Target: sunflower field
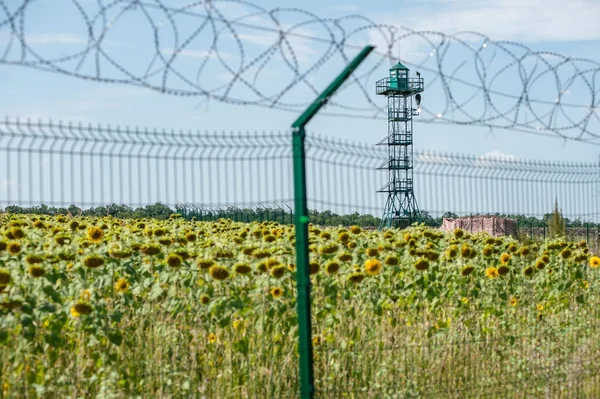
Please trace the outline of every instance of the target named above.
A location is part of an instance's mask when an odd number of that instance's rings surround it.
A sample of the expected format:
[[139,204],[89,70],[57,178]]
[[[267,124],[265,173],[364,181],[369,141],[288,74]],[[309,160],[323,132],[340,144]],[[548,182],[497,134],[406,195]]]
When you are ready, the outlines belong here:
[[[81,397],[126,398],[133,397],[280,398],[297,397],[299,391],[294,236],[294,227],[271,222],[253,223],[187,221],[175,214],[168,220],[102,218],[3,214],[0,219],[0,394],[4,397],[36,398]],[[597,360],[600,350],[598,327],[600,258],[591,253],[585,242],[575,243],[556,239],[527,245],[511,238],[469,234],[459,229],[451,235],[417,225],[404,230],[364,231],[357,227],[321,228],[310,225],[314,367],[317,396],[330,398],[511,397],[598,397]]]

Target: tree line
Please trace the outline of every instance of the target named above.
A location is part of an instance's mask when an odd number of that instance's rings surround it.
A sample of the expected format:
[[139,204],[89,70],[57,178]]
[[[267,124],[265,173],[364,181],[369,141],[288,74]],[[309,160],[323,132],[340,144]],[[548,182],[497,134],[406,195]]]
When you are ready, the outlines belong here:
[[[168,219],[171,214],[180,213],[188,219],[205,220],[215,220],[223,218],[244,222],[259,221],[274,221],[282,223],[293,223],[293,215],[289,209],[275,208],[244,208],[232,207],[198,211],[187,208],[183,209],[174,209],[160,202],[136,208],[125,205],[114,204],[83,209],[73,205],[66,207],[54,207],[43,204],[39,206],[25,207],[13,205],[5,208],[3,212],[17,214],[64,215],[68,214],[99,217],[108,216],[127,219],[134,218]],[[555,209],[541,218],[515,214],[475,214],[471,216],[493,216],[516,219],[520,227],[540,227],[552,225],[554,230],[560,226],[567,227],[600,227],[597,223],[588,223],[584,220],[564,218],[555,202]],[[349,214],[338,214],[329,210],[321,211],[309,210],[309,217],[312,223],[325,226],[348,226],[355,225],[363,227],[379,227],[382,218],[367,214],[361,214],[357,212]],[[445,218],[456,218],[460,216],[452,212],[448,212],[438,217],[434,217],[425,211],[420,211],[420,218],[423,223],[432,226],[440,226]]]

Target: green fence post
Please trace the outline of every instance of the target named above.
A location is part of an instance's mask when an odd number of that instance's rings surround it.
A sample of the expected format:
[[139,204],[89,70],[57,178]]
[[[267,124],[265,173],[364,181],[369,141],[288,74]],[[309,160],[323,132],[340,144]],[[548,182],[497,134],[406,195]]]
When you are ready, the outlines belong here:
[[544,222],[543,229],[543,238],[545,241],[546,237],[546,225]]
[[295,203],[296,258],[297,307],[299,326],[299,348],[300,394],[301,398],[312,398],[314,394],[314,376],[313,372],[312,329],[310,303],[310,295],[311,285],[309,267],[308,234],[308,225],[309,221],[307,209],[305,161],[305,129],[302,127],[293,132],[293,154]]
[[586,222],[586,242],[589,246],[589,222]]
[[533,240],[533,221],[531,221],[530,224],[530,239]]
[[297,306],[299,329],[299,361],[300,383],[300,397],[304,399],[313,398],[315,389],[314,384],[312,336],[312,329],[310,303],[311,284],[309,267],[308,232],[309,218],[308,214],[306,180],[305,157],[305,126],[327,102],[335,92],[369,54],[375,46],[366,46],[346,67],[341,73],[317,98],[292,125],[294,190],[295,210],[294,219],[296,239],[296,256]]

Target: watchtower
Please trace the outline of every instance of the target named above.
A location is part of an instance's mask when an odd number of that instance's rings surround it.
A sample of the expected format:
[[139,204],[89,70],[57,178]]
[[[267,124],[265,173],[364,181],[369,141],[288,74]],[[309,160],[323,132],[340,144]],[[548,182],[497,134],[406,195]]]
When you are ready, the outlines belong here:
[[420,220],[420,214],[413,190],[413,128],[412,117],[418,115],[421,110],[413,108],[413,95],[418,107],[421,98],[420,94],[424,89],[423,80],[418,72],[416,78],[409,76],[409,69],[401,63],[396,63],[389,71],[389,77],[376,82],[376,94],[386,96],[388,100],[388,136],[376,145],[388,145],[388,159],[376,169],[388,171],[388,183],[377,191],[389,194],[385,205],[380,229],[393,227],[402,228]]

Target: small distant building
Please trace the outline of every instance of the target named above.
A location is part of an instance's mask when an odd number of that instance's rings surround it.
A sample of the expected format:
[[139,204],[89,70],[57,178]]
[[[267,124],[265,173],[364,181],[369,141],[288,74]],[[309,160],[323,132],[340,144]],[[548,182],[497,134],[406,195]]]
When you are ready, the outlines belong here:
[[493,236],[511,236],[518,239],[518,229],[517,220],[513,219],[495,216],[468,216],[450,219],[445,217],[439,230],[446,232],[451,232],[458,228],[471,233],[485,232]]

